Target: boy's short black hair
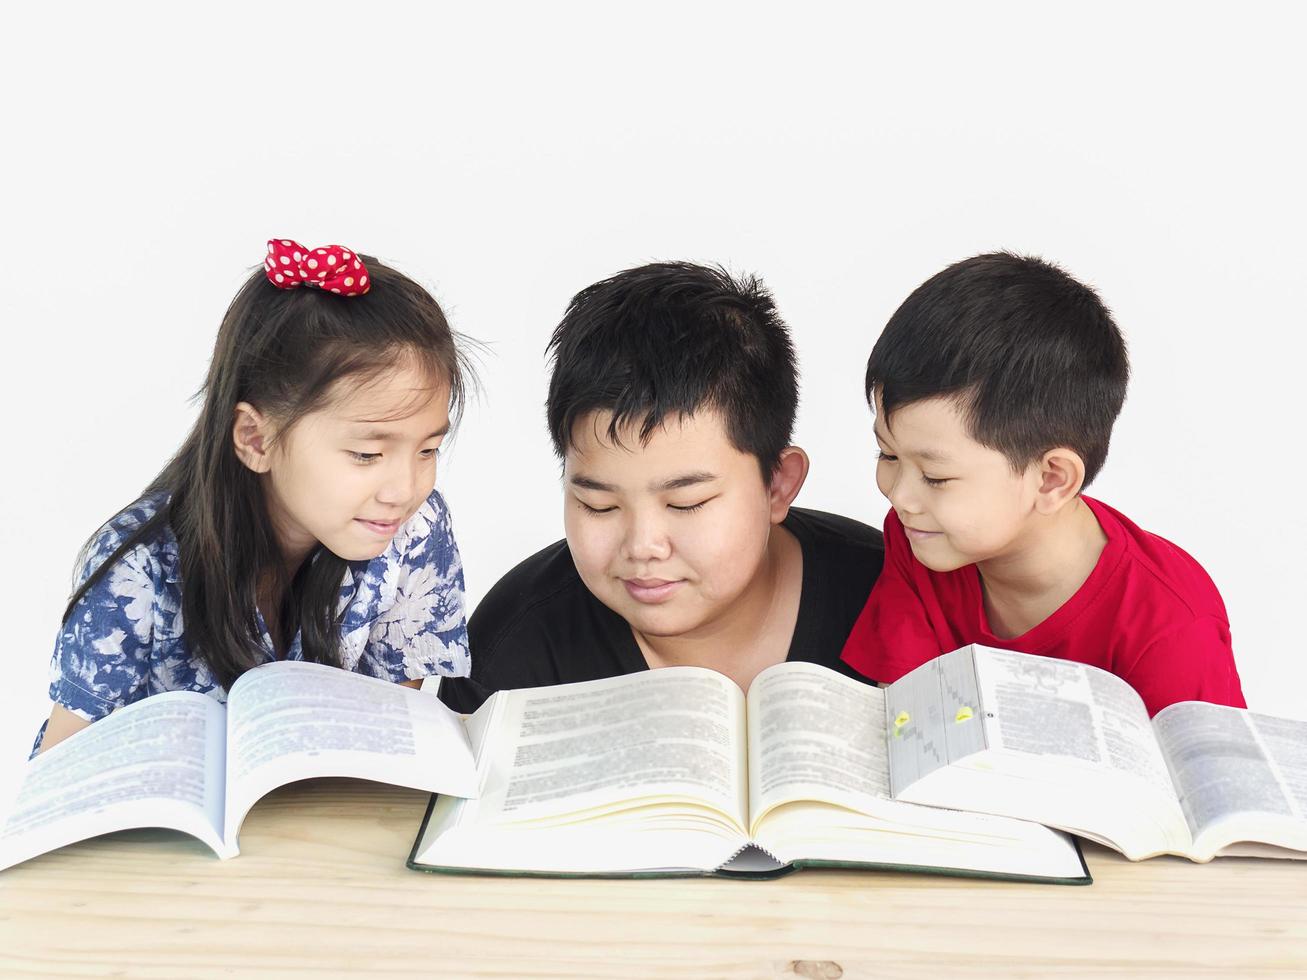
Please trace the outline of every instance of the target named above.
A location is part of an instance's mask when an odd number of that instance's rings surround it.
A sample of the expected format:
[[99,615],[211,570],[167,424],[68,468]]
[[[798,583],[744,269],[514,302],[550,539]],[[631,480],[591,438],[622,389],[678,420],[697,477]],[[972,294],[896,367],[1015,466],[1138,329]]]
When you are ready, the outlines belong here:
[[1084,459],[1086,487],[1105,463],[1113,424],[1122,407],[1129,375],[1126,346],[1111,314],[1095,291],[1041,258],[999,252],[972,257],[951,265],[919,286],[894,313],[871,352],[866,371],[866,395],[870,404],[879,393],[886,421],[896,408],[932,397],[957,398],[974,440],[1004,454],[1018,472],[1058,445],[1075,450]]
[[754,276],[735,278],[721,268],[678,262],[651,264],[627,270],[584,289],[572,299],[548,345],[552,363],[546,415],[555,450],[561,458],[572,443],[573,426],[592,411],[612,412],[606,435],[616,443],[621,427],[637,422],[642,444],[667,417],[689,416],[706,407],[721,413],[732,445],[757,458],[765,478],[770,477],[790,440],[797,406],[797,373],[790,335],[767,288]]

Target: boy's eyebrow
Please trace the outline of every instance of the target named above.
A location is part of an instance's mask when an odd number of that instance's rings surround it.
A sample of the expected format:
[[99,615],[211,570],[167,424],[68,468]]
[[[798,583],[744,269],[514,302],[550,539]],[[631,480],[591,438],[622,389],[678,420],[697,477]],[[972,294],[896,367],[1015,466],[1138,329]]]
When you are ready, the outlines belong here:
[[581,474],[577,474],[570,479],[570,483],[574,486],[583,489],[592,490],[598,492],[615,492],[616,487],[612,485],[604,483]]
[[[921,459],[926,461],[938,463],[947,463],[952,461],[949,455],[933,450],[907,450],[906,455]],[[887,444],[888,440],[882,435],[878,420],[873,426],[873,432],[878,441],[883,444]]]
[[[706,471],[696,471],[659,482],[650,485],[649,489],[655,492],[673,490],[697,485],[718,479],[717,475]],[[583,489],[610,493],[618,491],[616,486],[602,482],[581,474],[572,476],[569,482],[574,486]]]
[[[379,429],[372,429],[355,433],[355,438],[365,441],[392,441],[399,438],[398,434]],[[450,423],[447,423],[420,441],[425,441],[447,435],[450,430]]]
[[684,488],[712,481],[718,479],[715,474],[705,471],[697,471],[680,476],[672,478],[655,485],[652,489],[659,490],[672,490]]

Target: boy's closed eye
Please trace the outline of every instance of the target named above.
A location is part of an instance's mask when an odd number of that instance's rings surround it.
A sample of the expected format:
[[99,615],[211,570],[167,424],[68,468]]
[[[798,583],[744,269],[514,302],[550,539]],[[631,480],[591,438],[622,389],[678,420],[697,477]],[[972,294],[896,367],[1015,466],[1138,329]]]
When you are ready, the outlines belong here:
[[717,497],[713,496],[694,503],[685,503],[679,504],[669,503],[668,506],[671,510],[681,513],[692,513],[700,510],[707,504]]
[[[578,498],[576,499],[585,512],[595,515],[601,515],[613,512],[618,509],[616,505],[601,506],[596,504],[591,504]],[[695,512],[701,509],[714,498],[708,498],[692,504],[667,504],[669,509],[682,514]]]
[[[934,477],[922,472],[921,477],[923,482],[928,486],[934,488],[939,488],[953,481],[956,478],[938,477]],[[879,449],[876,455],[877,460],[889,463],[894,463],[898,462],[898,456],[890,453],[883,449]]]

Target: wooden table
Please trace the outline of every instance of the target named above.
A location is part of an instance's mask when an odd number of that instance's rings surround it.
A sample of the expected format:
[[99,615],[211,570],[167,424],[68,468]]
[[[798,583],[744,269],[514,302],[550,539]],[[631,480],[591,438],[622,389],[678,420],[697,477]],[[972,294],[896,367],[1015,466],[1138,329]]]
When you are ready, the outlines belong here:
[[143,977],[394,975],[522,977],[834,977],[987,975],[1273,976],[1307,972],[1307,864],[1229,858],[1203,867],[1170,858],[1132,865],[1106,849],[1085,846],[1095,884],[1088,887],[1038,886],[901,874],[807,871],[767,883],[706,879],[648,881],[512,879],[427,875],[404,868],[427,799],[423,793],[342,780],[323,780],[285,788],[264,799],[245,821],[241,857],[222,863],[190,838],[164,831],[127,832],[76,845],[0,874],[0,970],[16,975],[122,975]]

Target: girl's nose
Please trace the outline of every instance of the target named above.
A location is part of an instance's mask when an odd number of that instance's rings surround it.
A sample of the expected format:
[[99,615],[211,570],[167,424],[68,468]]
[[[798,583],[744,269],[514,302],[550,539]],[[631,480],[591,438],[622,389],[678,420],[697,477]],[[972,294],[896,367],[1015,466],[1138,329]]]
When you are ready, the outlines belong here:
[[383,503],[394,504],[408,504],[418,492],[419,468],[413,460],[407,463],[397,460],[392,465],[386,468],[385,476],[377,492],[377,499]]

